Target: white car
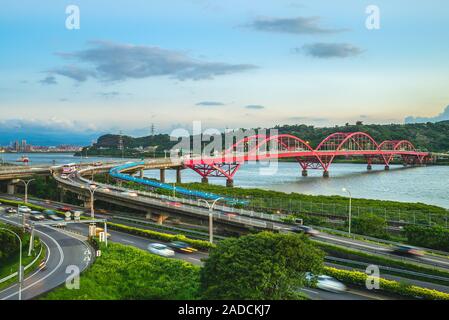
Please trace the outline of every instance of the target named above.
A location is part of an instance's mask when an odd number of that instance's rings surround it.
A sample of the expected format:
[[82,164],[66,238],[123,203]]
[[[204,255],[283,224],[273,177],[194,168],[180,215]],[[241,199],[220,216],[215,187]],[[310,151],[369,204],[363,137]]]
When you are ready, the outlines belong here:
[[131,197],[136,197],[139,195],[135,192],[131,192],[125,191],[126,192],[122,192],[122,196],[123,195]]
[[174,250],[171,249],[166,245],[158,243],[151,243],[148,245],[148,249],[151,253],[165,257],[173,257],[175,254]]
[[59,176],[63,179],[68,179],[68,175],[66,174],[61,174],[61,176]]
[[316,283],[316,287],[323,290],[327,291],[336,292],[343,292],[347,290],[347,289],[346,285],[331,277],[326,275],[320,275],[316,276],[311,274],[312,273],[307,273],[306,276],[306,280],[310,283],[312,283],[315,279]]
[[26,206],[20,206],[18,207],[19,211],[19,212],[26,213],[31,213],[32,210],[28,207]]

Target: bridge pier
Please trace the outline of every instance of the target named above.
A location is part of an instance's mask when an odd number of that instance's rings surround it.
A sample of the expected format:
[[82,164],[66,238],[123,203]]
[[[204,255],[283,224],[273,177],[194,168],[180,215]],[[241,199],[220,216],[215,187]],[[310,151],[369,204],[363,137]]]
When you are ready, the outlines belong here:
[[181,174],[181,168],[179,167],[177,168],[176,169],[176,182],[177,184],[181,184],[182,183]]
[[163,168],[164,169],[160,169],[160,181],[161,183],[165,183],[165,169]]
[[305,169],[302,170],[302,175],[303,177],[307,177],[308,175],[308,171]]
[[8,183],[7,186],[7,194],[12,195],[14,195],[16,192],[16,185],[13,183]]
[[208,184],[208,178],[206,177],[202,177],[201,182],[201,183]]
[[60,202],[64,202],[64,199],[66,194],[66,190],[62,188],[60,190],[59,196],[59,200]]
[[139,178],[141,178],[141,180],[144,176],[144,171],[145,170],[141,169],[139,171]]
[[233,179],[227,179],[226,182],[226,187],[228,187],[232,188],[234,185]]
[[384,169],[387,171],[390,169],[389,165],[385,165]]
[[325,178],[329,178],[330,174],[329,176],[329,172],[330,171],[326,170],[324,171],[323,172],[323,177]]
[[367,165],[367,169],[368,171],[372,170],[372,165],[370,164]]

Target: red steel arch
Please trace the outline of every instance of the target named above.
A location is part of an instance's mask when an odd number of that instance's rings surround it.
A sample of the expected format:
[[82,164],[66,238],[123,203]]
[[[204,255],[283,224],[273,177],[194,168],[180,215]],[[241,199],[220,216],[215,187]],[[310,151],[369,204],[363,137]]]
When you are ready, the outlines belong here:
[[[204,178],[210,176],[225,177],[232,182],[233,176],[243,162],[250,161],[289,157],[297,159],[303,170],[303,175],[307,175],[307,169],[324,169],[324,176],[328,176],[328,170],[336,156],[364,156],[367,160],[369,170],[373,160],[377,159],[388,168],[390,162],[396,156],[401,156],[405,164],[422,164],[425,158],[429,156],[428,152],[417,151],[413,144],[407,140],[386,140],[379,144],[368,134],[364,132],[338,132],[331,134],[321,141],[314,150],[307,142],[296,136],[288,134],[273,135],[257,134],[246,137],[236,142],[219,156],[211,157],[190,158],[183,161],[184,165],[194,170]],[[273,141],[275,149],[271,148]]]

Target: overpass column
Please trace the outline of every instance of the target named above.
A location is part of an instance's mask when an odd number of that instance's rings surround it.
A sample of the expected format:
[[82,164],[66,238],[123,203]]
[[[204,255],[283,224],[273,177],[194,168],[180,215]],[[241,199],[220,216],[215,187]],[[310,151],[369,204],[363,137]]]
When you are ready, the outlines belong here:
[[165,183],[165,169],[163,168],[161,169],[160,170],[160,181],[161,183]]
[[143,178],[144,176],[144,171],[142,168],[139,172],[139,178]]
[[329,178],[329,172],[330,171],[326,170],[324,171],[323,172],[323,177],[325,178]]
[[61,188],[59,196],[60,196],[60,202],[64,202],[64,199],[66,194],[66,190],[62,188]]
[[181,174],[181,168],[179,167],[177,168],[176,169],[176,182],[177,184],[181,184],[182,183]]
[[14,195],[16,191],[16,187],[14,183],[8,183],[7,186],[7,194]]
[[234,185],[233,179],[227,179],[226,182],[226,187],[231,187],[231,189]]

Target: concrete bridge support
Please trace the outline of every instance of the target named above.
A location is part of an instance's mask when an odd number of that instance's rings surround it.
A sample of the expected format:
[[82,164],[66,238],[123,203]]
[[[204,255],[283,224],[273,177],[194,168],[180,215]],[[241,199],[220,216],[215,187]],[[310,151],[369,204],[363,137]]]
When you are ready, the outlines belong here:
[[66,190],[62,188],[60,190],[59,196],[59,200],[60,202],[64,202],[65,197],[66,193]]
[[385,165],[384,169],[387,171],[390,169],[389,165]]
[[182,183],[181,174],[181,168],[177,167],[179,168],[176,168],[176,182],[177,184],[181,184]]
[[143,178],[144,176],[144,170],[142,169],[140,170],[139,171],[139,178]]
[[232,188],[234,185],[233,179],[227,179],[226,182],[226,187],[228,187]]
[[160,181],[161,183],[165,183],[165,169],[160,169]]
[[325,178],[329,178],[330,174],[329,176],[329,172],[330,171],[326,170],[324,171],[323,172],[323,177]]
[[303,177],[307,177],[308,175],[308,171],[305,169],[302,170],[302,175]]
[[372,170],[372,165],[370,164],[367,165],[367,169],[368,171]]
[[10,182],[7,185],[7,194],[12,195],[14,195],[16,191],[16,185],[14,183]]
[[202,177],[201,182],[201,183],[208,184],[208,178],[206,177]]

